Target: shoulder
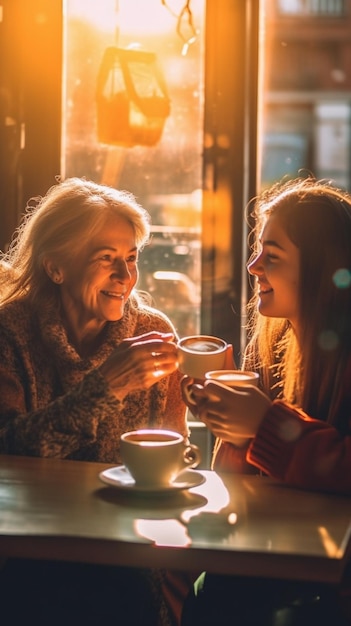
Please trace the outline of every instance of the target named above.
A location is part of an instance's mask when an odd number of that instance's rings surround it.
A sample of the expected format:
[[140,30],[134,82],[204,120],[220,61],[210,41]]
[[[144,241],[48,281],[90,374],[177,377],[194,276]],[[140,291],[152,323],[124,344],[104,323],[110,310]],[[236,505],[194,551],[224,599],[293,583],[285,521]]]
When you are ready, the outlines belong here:
[[22,299],[7,303],[1,306],[0,307],[0,323],[2,326],[17,327],[21,324],[26,325],[28,321],[32,316],[31,308],[29,304],[26,300]]
[[139,307],[139,324],[147,325],[149,329],[159,330],[161,332],[172,332],[177,336],[176,330],[172,322],[168,317],[168,316],[161,311],[153,307],[144,304]]
[[30,345],[34,345],[37,338],[37,334],[35,326],[35,317],[28,304],[21,301],[14,301],[0,307],[0,349],[3,356],[9,348],[11,351],[15,347],[27,350]]

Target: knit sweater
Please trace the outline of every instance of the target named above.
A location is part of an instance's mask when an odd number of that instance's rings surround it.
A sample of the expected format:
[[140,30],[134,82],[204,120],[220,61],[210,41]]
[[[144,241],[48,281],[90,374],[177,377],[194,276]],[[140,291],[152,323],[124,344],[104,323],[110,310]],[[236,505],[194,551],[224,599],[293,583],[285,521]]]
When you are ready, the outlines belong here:
[[275,401],[262,422],[258,432],[248,449],[247,460],[268,474],[292,486],[312,490],[351,495],[351,414],[347,415],[350,426],[347,436],[343,436],[332,426],[319,420],[312,418],[280,401]]
[[135,307],[129,300],[126,304],[124,316],[120,321],[106,323],[103,342],[92,356],[82,359],[69,342],[58,311],[35,311],[26,300],[5,304],[0,310],[0,453],[62,458],[111,463],[120,463],[120,437],[123,432],[139,428],[154,427],[171,429],[188,436],[186,421],[186,407],[181,398],[180,383],[181,376],[177,371],[171,375],[158,381],[149,389],[128,394],[123,402],[116,399],[98,368],[120,343],[124,339],[152,331],[176,332],[168,318],[160,312],[149,307]]

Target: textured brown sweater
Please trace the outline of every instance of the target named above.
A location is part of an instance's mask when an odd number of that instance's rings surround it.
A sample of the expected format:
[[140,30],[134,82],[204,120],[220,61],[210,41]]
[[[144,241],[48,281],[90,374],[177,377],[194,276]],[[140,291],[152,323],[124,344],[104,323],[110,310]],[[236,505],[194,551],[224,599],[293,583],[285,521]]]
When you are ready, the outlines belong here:
[[107,324],[103,342],[94,354],[88,358],[81,358],[69,343],[58,311],[35,311],[26,300],[5,304],[0,311],[0,453],[74,459],[110,463],[120,463],[119,444],[121,434],[125,431],[144,427],[165,427],[188,435],[186,423],[186,407],[182,400],[179,381],[181,376],[178,371],[154,384],[149,390],[131,393],[121,402],[111,393],[105,380],[97,369],[123,339],[151,331],[176,332],[168,318],[158,311],[148,307],[134,307],[130,301],[126,302],[125,314],[121,320]]

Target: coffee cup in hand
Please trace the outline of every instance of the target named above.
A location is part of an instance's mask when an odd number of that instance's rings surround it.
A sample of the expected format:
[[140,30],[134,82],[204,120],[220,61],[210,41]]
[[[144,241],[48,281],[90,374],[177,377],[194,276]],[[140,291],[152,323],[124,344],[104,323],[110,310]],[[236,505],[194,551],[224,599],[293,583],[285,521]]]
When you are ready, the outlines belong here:
[[225,341],[218,337],[206,335],[196,335],[192,336],[184,337],[178,341],[178,354],[179,368],[180,372],[192,378],[204,380],[206,371],[223,368],[225,363],[227,344]]
[[187,444],[184,438],[180,433],[162,429],[140,429],[122,434],[120,443],[121,454],[123,462],[138,486],[150,488],[161,488],[170,485],[184,469],[197,467],[201,461],[201,454],[199,448],[193,444]]
[[255,372],[246,370],[219,370],[206,371],[205,379],[213,381],[218,382],[228,387],[233,388],[237,388],[244,387],[250,385],[258,386],[259,379],[259,375]]

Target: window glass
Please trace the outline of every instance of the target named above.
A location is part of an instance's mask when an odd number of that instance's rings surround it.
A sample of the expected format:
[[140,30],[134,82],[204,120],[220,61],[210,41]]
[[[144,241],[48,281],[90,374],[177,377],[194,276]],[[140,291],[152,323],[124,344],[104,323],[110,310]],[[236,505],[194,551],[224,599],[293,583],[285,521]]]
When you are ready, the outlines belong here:
[[344,13],[346,1],[345,0],[277,0],[277,7],[281,14],[306,14],[333,15]]
[[193,0],[189,2],[164,2],[152,0],[66,0],[64,6],[65,39],[62,150],[62,176],[84,176],[95,181],[131,191],[152,216],[152,241],[141,254],[139,288],[150,293],[153,303],[171,317],[180,335],[198,333],[200,328],[202,167],[204,74],[204,22],[205,0]]
[[260,141],[260,166],[261,186],[266,187],[285,176],[291,177],[311,173],[318,178],[333,179],[339,186],[351,189],[350,136],[351,108],[349,93],[351,88],[351,70],[349,61],[351,49],[349,34],[351,26],[351,0],[281,0],[276,2],[261,2],[262,46],[260,53],[261,74]]

